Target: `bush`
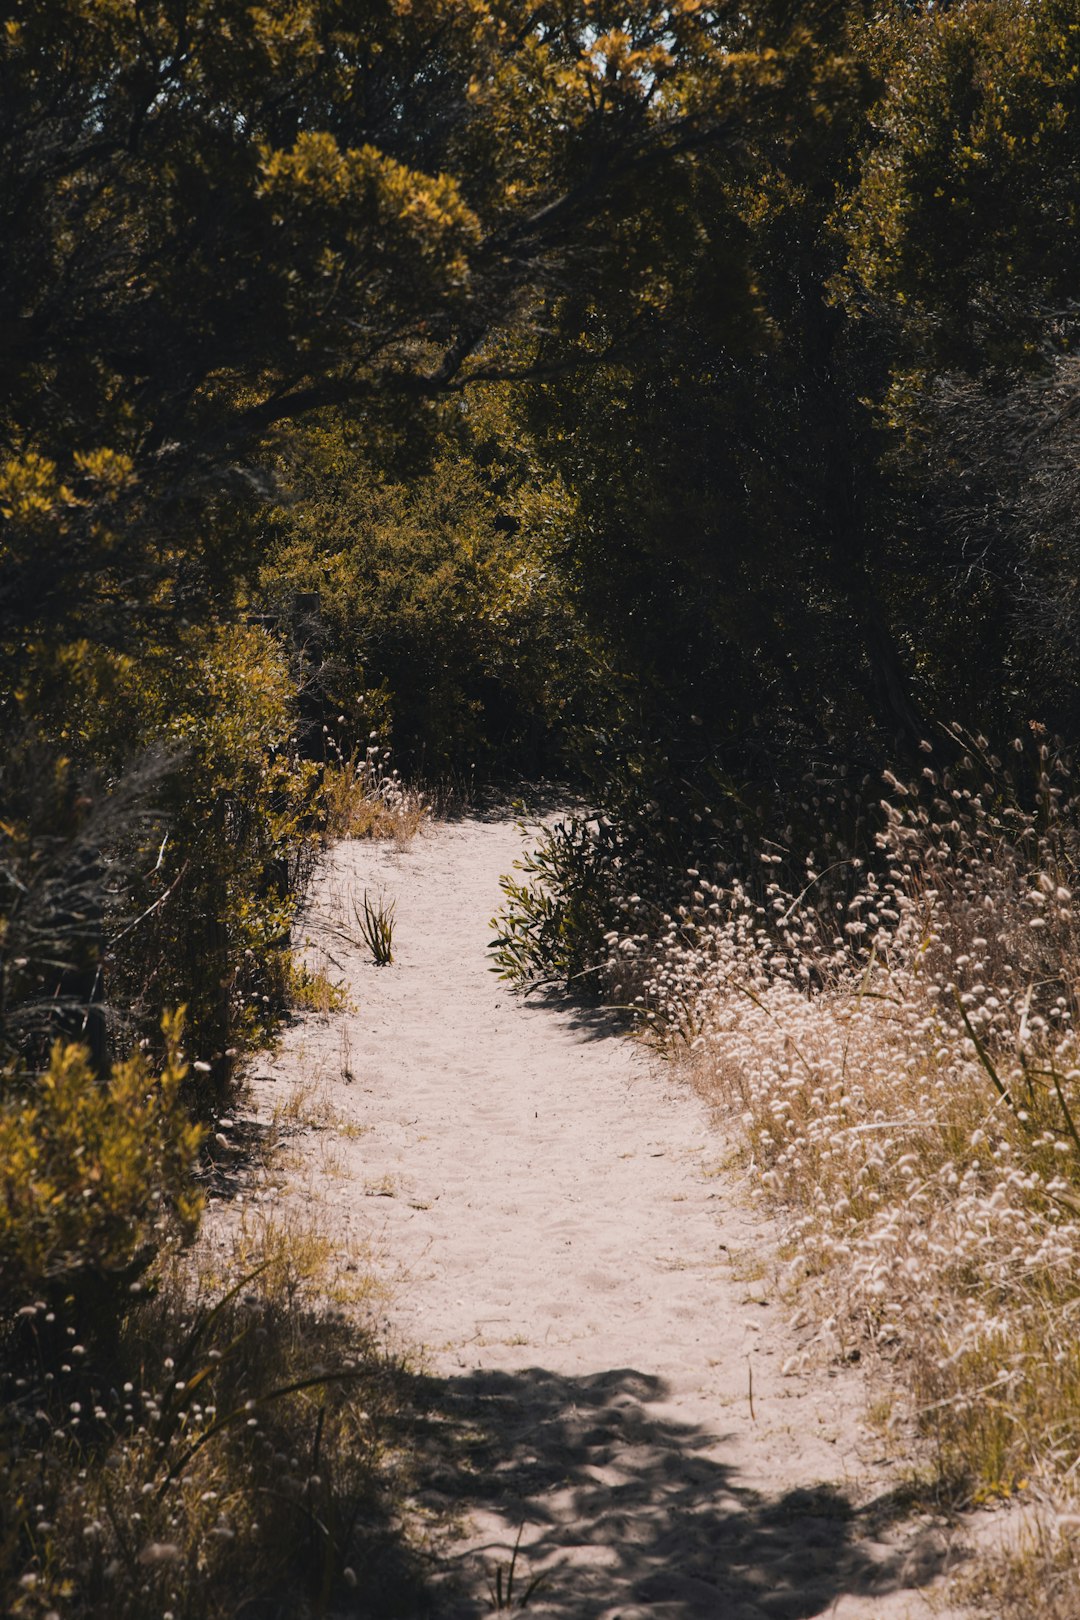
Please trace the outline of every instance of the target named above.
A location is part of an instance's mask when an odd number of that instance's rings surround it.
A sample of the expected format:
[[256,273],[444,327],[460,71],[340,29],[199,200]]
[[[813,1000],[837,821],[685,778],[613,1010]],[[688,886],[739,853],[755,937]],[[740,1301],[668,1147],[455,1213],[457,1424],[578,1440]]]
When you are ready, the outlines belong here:
[[141,1053],[115,1065],[106,1079],[98,1079],[84,1045],[55,1043],[47,1069],[33,1081],[8,1071],[0,1093],[0,1298],[4,1303],[0,1332],[8,1334],[39,1295],[54,1303],[61,1301],[83,1337],[110,1338],[130,1292],[169,1235],[192,1236],[203,1202],[192,1177],[203,1135],[184,1107],[184,1083],[188,1072],[179,1052],[181,1017],[164,1023],[165,1064],[156,1075]]
[[[3,771],[5,855],[0,894],[8,924],[2,943],[6,992],[3,1014],[9,1037],[32,1064],[44,1059],[42,1030],[21,1033],[25,1002],[55,1014],[62,1000],[107,1002],[113,1044],[122,1050],[140,1037],[156,1043],[162,1013],[181,1002],[187,1005],[187,1042],[205,1107],[224,1098],[238,1051],[263,1037],[287,1004],[289,930],[313,854],[316,766],[298,759],[294,745],[295,691],[287,652],[262,628],[239,625],[188,627],[175,641],[144,647],[137,657],[81,642],[36,655],[23,699],[35,722]],[[70,1019],[52,1034],[75,1034]]]
[[491,924],[497,931],[491,947],[501,977],[519,985],[556,986],[581,993],[596,989],[608,931],[623,909],[615,891],[619,878],[627,876],[620,850],[623,840],[618,827],[607,817],[571,816],[539,828],[536,846],[513,865],[523,878],[504,875],[499,883],[507,902]]
[[[882,812],[871,800],[881,781],[849,775],[843,765],[824,760],[814,775],[795,772],[793,759],[776,763],[771,778],[744,781],[730,775],[706,750],[691,758],[655,741],[632,741],[579,727],[574,750],[594,780],[594,807],[538,825],[536,847],[520,866],[527,876],[503,884],[507,902],[495,920],[493,948],[504,976],[516,982],[600,986],[609,956],[609,938],[618,938],[626,957],[643,950],[668,927],[669,915],[692,910],[700,870],[740,882],[759,901],[776,871],[798,884],[801,849],[825,876],[815,882],[815,892],[850,894],[852,862],[871,855]],[[607,989],[628,975],[616,972]]]
[[309,643],[314,691],[342,754],[362,753],[372,726],[392,741],[403,770],[429,779],[479,768],[533,768],[551,753],[584,682],[583,636],[537,517],[535,527],[503,508],[516,500],[495,493],[465,449],[453,445],[407,485],[380,480],[349,445],[342,429],[328,425],[310,431],[282,474],[289,500],[269,520],[262,588],[265,603],[283,623],[294,617],[296,598],[318,591],[321,624]]

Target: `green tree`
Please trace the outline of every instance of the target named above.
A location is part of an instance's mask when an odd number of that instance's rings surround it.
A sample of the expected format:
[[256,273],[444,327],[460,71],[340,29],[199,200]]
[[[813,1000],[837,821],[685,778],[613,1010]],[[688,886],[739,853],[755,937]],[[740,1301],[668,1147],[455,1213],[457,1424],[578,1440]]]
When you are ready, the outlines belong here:
[[260,8],[212,0],[164,0],[136,7],[113,0],[15,0],[0,38],[0,212],[6,249],[0,273],[4,540],[0,626],[55,625],[58,612],[111,625],[137,571],[169,579],[177,592],[210,591],[244,551],[238,508],[264,489],[260,447],[273,426],[335,402],[371,419],[372,437],[418,427],[421,401],[460,384],[497,329],[537,315],[549,286],[580,273],[608,243],[608,222],[632,183],[657,183],[677,151],[726,136],[734,110],[704,74],[719,52],[709,14],[691,0],[657,10],[637,0],[609,31],[599,7],[382,0],[360,12],[335,0],[278,0]]
[[926,364],[940,370],[1012,367],[1036,360],[1048,335],[1061,339],[1070,328],[1064,311],[1075,295],[1075,271],[1080,225],[1080,150],[1076,119],[1080,108],[1080,11],[1072,0],[1051,0],[1033,7],[1020,0],[969,0],[944,9],[927,7],[905,22],[890,61],[889,92],[875,112],[857,189],[846,206],[845,230],[850,246],[843,291],[852,307],[866,312],[889,300],[906,337],[908,365]]
[[891,362],[877,396],[904,502],[895,522],[905,566],[904,612],[918,628],[918,652],[934,709],[999,735],[1035,716],[1071,735],[1077,723],[1072,580],[1077,569],[1071,510],[1071,426],[1077,405],[1075,288],[1080,212],[1080,153],[1076,135],[1080,76],[1080,10],[1067,0],[1032,7],[1013,0],[972,0],[946,8],[922,8],[892,21],[887,94],[874,112],[857,183],[843,206],[846,263],[835,283],[836,294],[858,328],[887,331]]
[[[762,5],[729,20],[733,59],[750,52],[757,66],[737,148],[688,152],[658,194],[645,198],[636,222],[635,253],[651,264],[653,297],[638,317],[633,343],[615,344],[602,369],[529,385],[529,420],[580,503],[575,545],[583,599],[621,648],[629,686],[639,677],[640,736],[663,741],[663,771],[715,765],[768,782],[778,769],[801,778],[809,758],[869,762],[917,743],[923,730],[904,625],[895,612],[892,490],[872,401],[889,385],[889,355],[831,294],[846,248],[840,224],[881,86],[881,66],[861,7],[822,10]],[[629,293],[593,295],[587,325],[571,305],[567,329],[587,329],[581,346],[601,351]]]
[[537,483],[535,466],[520,457],[517,469],[490,444],[489,418],[502,419],[496,403],[472,400],[467,411],[446,412],[446,430],[431,464],[403,482],[377,478],[346,423],[314,424],[293,439],[280,471],[284,500],[265,517],[260,599],[285,623],[299,593],[319,592],[318,646],[308,648],[310,705],[342,754],[363,754],[371,727],[392,743],[395,761],[403,770],[431,777],[446,772],[550,768],[560,731],[580,706],[591,672],[587,642],[560,573],[549,529],[566,512],[557,492]]

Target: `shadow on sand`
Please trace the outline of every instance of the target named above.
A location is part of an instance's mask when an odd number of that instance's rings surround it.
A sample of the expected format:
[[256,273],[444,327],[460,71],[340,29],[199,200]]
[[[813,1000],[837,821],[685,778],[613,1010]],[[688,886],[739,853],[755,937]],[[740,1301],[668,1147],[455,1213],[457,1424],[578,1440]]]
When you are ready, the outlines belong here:
[[531,1006],[543,1008],[558,1016],[561,1022],[571,1030],[579,1041],[588,1042],[609,1039],[618,1035],[624,1035],[633,1028],[632,1018],[622,1009],[588,1001],[583,993],[573,998],[560,988],[544,987],[531,989],[521,997]]
[[488,1587],[498,1565],[506,1578],[518,1526],[523,1527],[515,1575],[519,1595],[539,1572],[545,1578],[527,1606],[531,1614],[565,1620],[809,1620],[848,1596],[866,1599],[868,1616],[885,1593],[923,1586],[958,1557],[940,1524],[910,1522],[911,1504],[896,1493],[857,1507],[835,1485],[813,1485],[770,1499],[747,1488],[724,1461],[724,1436],[673,1421],[669,1413],[649,1410],[667,1394],[660,1380],[627,1368],[573,1378],[534,1368],[511,1374],[481,1370],[446,1380],[426,1380],[418,1393],[428,1415],[418,1439],[425,1459],[419,1499],[438,1514],[472,1516],[487,1541],[469,1546],[430,1612],[457,1620],[493,1612]]

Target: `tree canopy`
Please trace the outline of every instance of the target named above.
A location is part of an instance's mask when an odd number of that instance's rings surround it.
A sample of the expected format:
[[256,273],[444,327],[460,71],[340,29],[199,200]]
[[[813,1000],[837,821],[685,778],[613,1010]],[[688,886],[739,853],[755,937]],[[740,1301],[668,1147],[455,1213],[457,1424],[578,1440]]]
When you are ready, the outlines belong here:
[[[776,796],[810,772],[876,771],[957,721],[999,732],[1029,719],[1075,727],[1072,639],[1071,447],[1080,14],[1072,0],[960,0],[956,4],[556,0],[270,0],[12,0],[0,36],[0,666],[0,726],[10,760],[43,749],[66,778],[49,825],[76,826],[77,778],[95,772],[107,797],[152,746],[201,757],[212,794],[175,792],[168,815],[223,848],[238,827],[253,838],[240,886],[265,887],[264,938],[281,936],[270,895],[304,786],[243,813],[268,755],[279,772],[296,708],[347,752],[379,715],[411,758],[455,768],[505,752],[565,771],[652,754],[655,774],[699,797],[714,778]],[[195,869],[178,836],[166,839],[146,905]],[[325,595],[318,678],[290,602]],[[253,704],[244,761],[219,706],[243,688]]]

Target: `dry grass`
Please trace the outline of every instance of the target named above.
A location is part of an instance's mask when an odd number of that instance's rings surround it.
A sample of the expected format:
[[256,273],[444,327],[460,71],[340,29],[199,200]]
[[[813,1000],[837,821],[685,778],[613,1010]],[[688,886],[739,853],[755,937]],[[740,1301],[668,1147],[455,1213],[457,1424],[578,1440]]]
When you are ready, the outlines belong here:
[[[206,1257],[197,1271],[175,1261],[160,1273],[156,1292],[135,1305],[108,1357],[78,1344],[57,1313],[41,1308],[23,1319],[24,1373],[0,1427],[0,1607],[12,1616],[116,1616],[118,1620],[211,1620],[237,1614],[401,1613],[419,1592],[419,1567],[395,1523],[403,1490],[400,1446],[408,1377],[339,1307],[343,1284],[329,1265],[330,1247],[315,1234],[269,1227],[241,1234],[226,1265]],[[64,1359],[44,1355],[56,1343]]]
[[1080,1611],[1080,1520],[1075,1513],[1045,1509],[1033,1515],[1007,1554],[980,1565],[966,1581],[957,1582],[960,1596],[1001,1620],[1077,1620]]
[[320,1073],[312,1074],[305,1071],[290,1087],[283,1101],[275,1101],[271,1122],[275,1131],[300,1128],[322,1131],[338,1130],[342,1116],[332,1100],[332,1089],[325,1075]]
[[[1080,930],[1072,893],[1080,861],[1080,817],[1068,769],[1041,748],[1034,792],[1025,809],[1007,792],[1004,773],[979,745],[949,778],[929,773],[917,792],[894,782],[876,860],[848,862],[843,892],[810,862],[799,884],[713,885],[695,871],[693,901],[667,920],[662,939],[612,937],[609,971],[618,1000],[636,1000],[654,1041],[689,1069],[709,1098],[740,1120],[760,1195],[784,1215],[793,1256],[791,1276],[817,1313],[820,1342],[837,1353],[876,1351],[908,1390],[910,1412],[935,1448],[939,1472],[977,1498],[1014,1493],[1035,1478],[1061,1502],[1074,1498],[1080,1472],[1080,1045],[1077,1030]],[[1054,1613],[1080,1615],[1080,1576],[1071,1550],[1072,1607]]]
[[327,837],[338,839],[393,839],[400,848],[407,845],[421,829],[431,810],[424,794],[403,784],[396,770],[390,767],[388,753],[372,742],[362,758],[356,754],[329,764],[324,774],[322,793]]
[[324,1016],[347,1010],[350,1005],[348,989],[344,982],[332,979],[322,965],[309,966],[295,954],[291,954],[287,965],[289,1006],[295,1010],[308,1011]]

